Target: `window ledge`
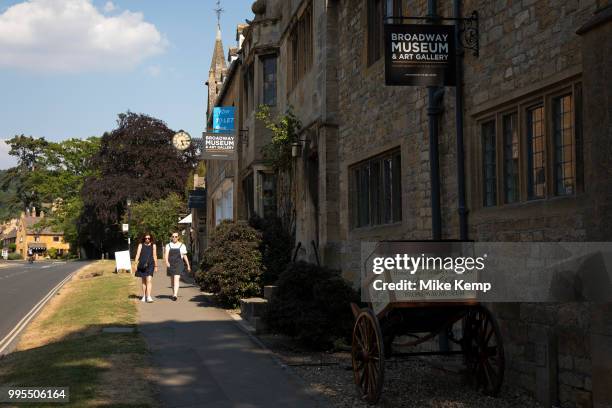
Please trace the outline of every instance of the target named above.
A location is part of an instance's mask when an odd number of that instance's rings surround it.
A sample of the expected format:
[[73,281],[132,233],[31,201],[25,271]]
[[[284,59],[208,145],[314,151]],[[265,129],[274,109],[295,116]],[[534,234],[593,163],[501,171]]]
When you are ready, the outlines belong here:
[[383,231],[389,228],[394,228],[401,227],[404,223],[401,221],[385,224],[381,224],[372,226],[358,227],[354,227],[350,229],[350,233],[357,235],[367,234],[372,232],[376,232]]
[[550,210],[557,211],[571,210],[579,203],[586,199],[584,193],[580,193],[572,195],[556,196],[546,198],[534,199],[526,201],[522,201],[514,203],[488,207],[482,207],[472,210],[473,217],[493,218],[503,213],[516,213],[529,212],[532,216],[534,211],[542,210],[548,213]]

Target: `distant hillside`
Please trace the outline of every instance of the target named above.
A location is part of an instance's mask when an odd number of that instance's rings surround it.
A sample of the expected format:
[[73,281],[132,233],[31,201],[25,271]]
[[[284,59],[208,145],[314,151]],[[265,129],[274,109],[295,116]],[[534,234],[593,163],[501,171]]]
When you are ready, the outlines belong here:
[[[21,211],[20,205],[15,192],[15,185],[11,184],[6,192],[0,189],[0,224],[2,222],[19,216]],[[0,170],[0,181],[5,177],[6,171],[4,170]]]

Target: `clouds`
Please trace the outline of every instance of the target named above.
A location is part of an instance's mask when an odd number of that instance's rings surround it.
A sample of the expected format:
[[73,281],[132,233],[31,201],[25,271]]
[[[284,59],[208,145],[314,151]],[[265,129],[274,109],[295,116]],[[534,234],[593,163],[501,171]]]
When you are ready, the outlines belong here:
[[107,1],[104,6],[103,8],[104,12],[108,13],[113,11],[117,8],[116,7],[112,1]]
[[[106,16],[96,9],[90,0],[30,0],[9,7],[0,17],[0,67],[9,67],[40,71],[75,72],[131,69],[147,58],[163,52],[166,46],[166,41],[154,25],[145,21],[142,13],[126,11],[114,16]],[[115,5],[109,1],[104,7],[106,13],[116,9]]]
[[17,161],[15,157],[8,154],[10,150],[10,146],[5,143],[6,140],[0,139],[0,170],[7,169],[16,165]]

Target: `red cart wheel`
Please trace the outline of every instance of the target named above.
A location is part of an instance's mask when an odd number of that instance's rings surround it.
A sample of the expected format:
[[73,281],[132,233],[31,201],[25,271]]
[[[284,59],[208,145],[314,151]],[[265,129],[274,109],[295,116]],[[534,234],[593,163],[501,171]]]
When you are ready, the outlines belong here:
[[353,331],[352,342],[352,364],[354,376],[354,380],[359,394],[370,404],[375,404],[380,398],[382,391],[384,376],[384,350],[383,339],[378,319],[370,309],[366,309],[361,311],[357,316]]
[[495,396],[499,393],[503,380],[505,364],[503,343],[500,329],[493,315],[486,307],[479,305],[468,312],[463,321],[463,337],[461,345],[465,354],[468,370],[475,380],[478,387],[487,395]]

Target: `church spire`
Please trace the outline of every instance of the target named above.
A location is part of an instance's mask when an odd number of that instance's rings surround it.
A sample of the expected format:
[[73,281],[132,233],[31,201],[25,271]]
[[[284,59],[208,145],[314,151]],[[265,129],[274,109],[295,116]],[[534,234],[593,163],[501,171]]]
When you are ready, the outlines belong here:
[[214,105],[215,100],[222,86],[227,69],[221,36],[220,21],[221,15],[224,11],[220,4],[220,0],[217,0],[216,4],[217,6],[214,10],[217,15],[217,27],[215,43],[209,72],[209,78],[207,83],[208,87],[208,101],[207,116],[209,115],[211,110]]

